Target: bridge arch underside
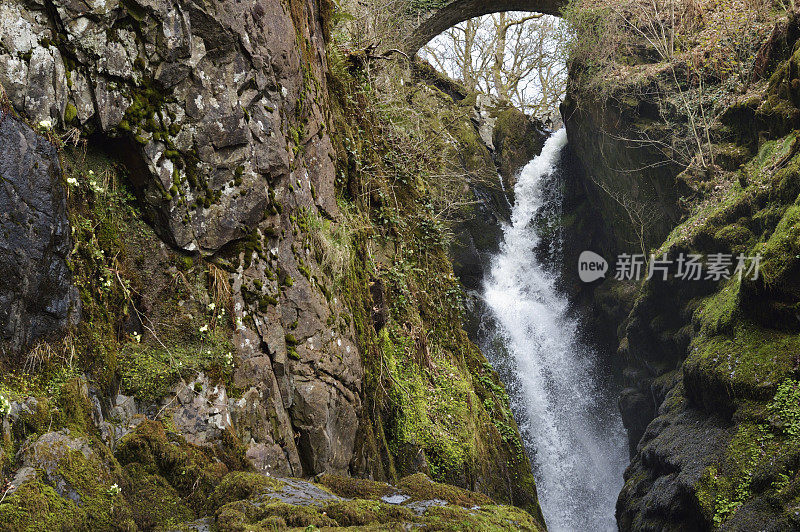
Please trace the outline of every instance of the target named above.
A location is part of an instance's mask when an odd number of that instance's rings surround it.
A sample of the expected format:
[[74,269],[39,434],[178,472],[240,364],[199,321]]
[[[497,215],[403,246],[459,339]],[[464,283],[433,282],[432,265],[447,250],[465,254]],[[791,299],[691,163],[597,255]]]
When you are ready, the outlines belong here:
[[526,11],[537,12],[550,15],[560,16],[561,8],[566,4],[566,0],[456,0],[431,13],[412,33],[406,43],[406,52],[413,57],[422,47],[439,34],[456,25],[472,18],[495,13],[510,11]]

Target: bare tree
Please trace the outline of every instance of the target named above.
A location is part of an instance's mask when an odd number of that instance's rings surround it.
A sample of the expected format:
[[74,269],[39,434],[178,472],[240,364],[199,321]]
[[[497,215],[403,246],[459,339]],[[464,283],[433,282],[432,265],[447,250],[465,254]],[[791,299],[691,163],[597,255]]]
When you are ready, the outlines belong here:
[[563,41],[564,37],[557,18],[533,13],[501,13],[469,20],[450,29],[432,41],[422,50],[422,55],[440,70],[462,82],[470,89],[494,95],[540,117],[555,117],[564,94],[566,82],[566,71]]

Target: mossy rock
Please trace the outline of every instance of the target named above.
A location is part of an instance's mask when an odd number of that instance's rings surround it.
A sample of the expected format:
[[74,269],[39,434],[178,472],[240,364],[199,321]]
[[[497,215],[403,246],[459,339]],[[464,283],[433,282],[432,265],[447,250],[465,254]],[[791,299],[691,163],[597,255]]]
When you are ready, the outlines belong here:
[[511,190],[516,173],[536,155],[540,153],[547,136],[541,123],[535,122],[518,109],[509,105],[497,107],[490,112],[496,119],[493,135],[493,144],[495,145],[500,173],[506,181],[507,189]]
[[361,479],[329,474],[324,474],[316,479],[316,482],[327,488],[333,493],[341,497],[348,498],[377,499],[390,494],[395,493],[397,489],[388,484],[367,479]]
[[765,326],[796,332],[800,331],[800,326],[796,317],[800,309],[800,206],[792,205],[784,214],[781,220],[766,242],[755,246],[751,254],[761,253],[762,261],[758,277],[746,276],[742,282],[742,308],[750,317]]
[[720,229],[715,233],[714,238],[722,244],[734,254],[743,253],[747,250],[754,240],[754,236],[751,230],[742,225],[736,224],[730,224]]
[[86,511],[71,500],[62,497],[50,486],[37,479],[24,483],[11,495],[0,504],[0,532],[54,532],[88,530]]
[[207,508],[209,498],[218,484],[229,471],[226,465],[214,457],[214,451],[193,446],[177,435],[168,435],[160,423],[148,420],[140,423],[133,432],[122,438],[118,445],[115,455],[121,464],[125,465],[139,463],[147,473],[165,478],[169,483],[182,497],[186,497],[189,506],[199,512]]
[[796,355],[800,350],[800,335],[789,335],[754,324],[745,320],[740,320],[730,326],[731,333],[711,336],[702,335],[693,342],[689,355],[684,364],[684,377],[689,397],[706,408],[730,415],[741,400],[768,400],[780,382],[796,368]]
[[45,397],[38,397],[36,398],[29,398],[25,400],[17,418],[13,423],[11,427],[11,434],[14,440],[19,442],[30,436],[46,432],[51,425],[53,420],[51,413],[51,403],[49,399]]
[[360,526],[391,523],[396,522],[410,522],[414,521],[414,515],[409,509],[402,506],[388,504],[378,501],[360,499],[356,500],[338,501],[327,503],[323,508],[324,514],[333,519],[342,527],[353,526]]
[[141,529],[148,530],[169,528],[194,519],[195,515],[184,503],[176,490],[161,476],[149,474],[141,464],[127,464],[124,469],[127,481],[123,489],[123,494],[129,505],[134,520]]
[[87,530],[135,530],[133,518],[126,501],[118,488],[126,482],[122,469],[106,446],[98,441],[92,444],[86,438],[72,436],[67,429],[62,431],[46,433],[24,448],[22,459],[25,464],[35,468],[41,472],[41,480],[52,486],[61,497],[75,502],[85,514]]
[[442,531],[485,530],[500,531],[504,530],[513,531],[541,531],[545,530],[526,512],[512,506],[483,506],[479,508],[464,508],[456,506],[432,507],[425,513],[424,526],[425,531]]
[[267,495],[281,490],[285,483],[277,479],[258,473],[242,471],[235,471],[225,476],[216,488],[210,499],[210,503],[215,509],[231,502]]
[[89,435],[97,431],[97,429],[93,421],[92,414],[93,409],[88,394],[87,385],[85,380],[80,378],[74,378],[67,381],[61,388],[58,394],[56,403],[61,416],[61,425],[70,429],[71,431]]
[[435,482],[425,475],[426,474],[418,473],[401,479],[399,485],[405,493],[411,497],[411,501],[422,501],[438,499],[446,501],[454,505],[469,507],[490,504],[494,503],[489,497],[483,494],[466,490],[452,485]]
[[230,503],[217,510],[217,525],[220,532],[236,532],[270,530],[274,530],[274,526],[280,523],[288,527],[328,527],[337,526],[336,521],[323,514],[319,508],[312,506],[302,506],[289,504],[281,502],[274,502],[263,504],[256,504],[251,501],[244,500]]

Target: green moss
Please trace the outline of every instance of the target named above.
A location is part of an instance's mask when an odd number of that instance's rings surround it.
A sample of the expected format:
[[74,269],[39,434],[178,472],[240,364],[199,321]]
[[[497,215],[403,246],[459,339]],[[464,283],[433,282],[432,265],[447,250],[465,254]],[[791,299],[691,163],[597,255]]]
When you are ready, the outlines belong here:
[[730,280],[715,294],[704,299],[695,312],[693,317],[705,334],[714,335],[730,331],[734,320],[739,315],[739,300],[740,282],[735,278]]
[[58,532],[64,530],[65,524],[69,524],[75,530],[88,530],[86,511],[71,500],[60,497],[53,488],[36,479],[23,484],[0,504],[0,532]]
[[238,501],[223,506],[217,513],[217,524],[220,532],[230,532],[247,530],[262,531],[271,530],[270,526],[279,523],[284,526],[293,527],[315,527],[336,526],[336,522],[322,513],[319,509],[313,506],[305,506],[293,505],[280,502],[271,502],[257,505],[249,501]]
[[44,397],[39,397],[35,407],[32,412],[25,410],[21,411],[18,420],[11,426],[11,432],[15,441],[22,441],[29,436],[42,434],[47,431],[52,427],[54,419],[54,414],[52,411],[52,404],[48,398]]
[[790,277],[800,260],[800,206],[793,204],[784,214],[781,220],[768,240],[762,245],[756,246],[755,250],[762,254],[761,274],[767,286],[778,286],[782,283],[788,282]]
[[89,397],[84,391],[85,382],[77,378],[73,378],[68,381],[62,386],[57,395],[57,404],[62,417],[62,421],[63,425],[80,434],[90,434],[96,430],[92,416],[92,407]]
[[129,343],[121,357],[121,365],[122,383],[125,391],[145,401],[154,401],[167,395],[182,378],[190,378],[202,371],[226,382],[231,378],[233,369],[230,356],[234,350],[229,330],[210,330],[192,343],[175,344],[165,347],[156,341],[145,343]]
[[711,336],[702,335],[693,342],[689,355],[684,365],[684,371],[693,375],[700,379],[699,386],[705,386],[708,394],[718,393],[725,390],[724,395],[731,397],[762,399],[769,396],[780,382],[794,369],[795,353],[800,352],[800,335],[791,335],[768,329],[746,321],[741,321],[732,326],[730,334]]
[[340,527],[361,526],[399,522],[410,522],[414,521],[414,515],[409,509],[399,506],[386,504],[378,501],[368,500],[349,500],[332,502],[325,504],[322,510],[326,516],[332,518]]
[[347,498],[374,499],[378,499],[386,495],[396,492],[397,489],[385,483],[372,481],[373,480],[341,476],[329,474],[324,474],[316,479],[316,482],[324,486],[337,495]]
[[397,415],[391,428],[396,444],[405,443],[424,449],[429,459],[432,474],[445,476],[448,472],[462,468],[476,458],[477,451],[474,444],[475,420],[471,413],[470,404],[477,401],[473,394],[470,381],[443,354],[436,357],[435,368],[423,368],[416,359],[414,342],[392,327],[386,327],[380,334],[381,347],[387,369],[391,376],[390,397],[397,407]]
[[213,507],[221,507],[229,503],[240,500],[252,498],[280,491],[285,484],[284,482],[262,474],[250,472],[238,471],[240,472],[233,472],[225,476],[216,488],[210,500]]
[[295,346],[291,345],[287,345],[287,357],[293,360],[300,361],[301,357],[298,352]]
[[122,492],[130,507],[134,520],[139,528],[147,530],[170,528],[194,519],[196,514],[186,507],[179,494],[163,477],[149,474],[141,464],[135,463],[126,465],[124,469],[128,480]]
[[544,531],[544,527],[540,526],[528,513],[510,506],[486,506],[475,509],[469,509],[452,506],[430,508],[426,513],[424,521],[426,530],[441,531],[452,531],[471,530]]
[[300,342],[295,338],[293,334],[289,333],[288,332],[285,336],[285,341],[288,347],[289,346],[297,346]]
[[37,455],[41,461],[54,464],[54,469],[49,470],[47,474],[50,481],[71,495],[86,514],[87,528],[91,530],[110,530],[117,526],[124,529],[133,525],[133,519],[126,501],[119,492],[114,490],[113,486],[123,483],[122,471],[110,452],[103,444],[93,446],[93,453],[87,457],[79,450],[74,450],[65,446],[55,446],[48,448],[40,444]]
[[730,224],[720,229],[715,233],[714,238],[727,246],[733,254],[744,253],[752,245],[754,238],[753,233],[746,227],[736,224]]
[[77,117],[77,110],[73,103],[68,103],[65,108],[64,115],[64,123],[68,125],[72,124]]
[[220,482],[229,471],[229,466],[241,466],[241,462],[231,454],[232,450],[224,445],[215,449],[198,448],[173,435],[168,437],[162,424],[151,421],[142,421],[132,433],[127,435],[119,442],[115,454],[118,461],[123,465],[140,464],[146,473],[163,477],[183,497],[188,505],[202,515],[208,511],[210,497]]
[[418,501],[440,499],[454,505],[469,507],[481,505],[492,504],[492,500],[484,494],[469,491],[452,485],[434,482],[424,474],[418,473],[402,479],[399,485],[405,493],[411,496],[411,500]]

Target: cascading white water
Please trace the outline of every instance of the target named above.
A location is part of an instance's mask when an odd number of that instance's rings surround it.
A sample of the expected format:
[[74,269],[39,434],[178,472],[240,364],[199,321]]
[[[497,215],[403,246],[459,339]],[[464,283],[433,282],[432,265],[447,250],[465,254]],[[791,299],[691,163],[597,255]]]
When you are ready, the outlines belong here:
[[[514,413],[533,462],[540,502],[549,530],[557,531],[616,530],[614,515],[615,502],[622,485],[622,474],[627,463],[627,447],[623,428],[614,401],[602,384],[595,366],[595,354],[577,339],[578,322],[568,315],[568,301],[556,288],[557,275],[538,261],[535,249],[540,242],[533,220],[544,201],[543,183],[556,169],[561,152],[567,141],[566,131],[562,129],[548,138],[541,153],[522,170],[515,188],[516,203],[513,207],[511,225],[506,226],[500,252],[493,258],[491,272],[484,284],[484,298],[495,324],[493,344],[502,343],[502,349],[489,348],[487,354],[494,364],[503,365]],[[496,360],[502,352],[505,360]]]

